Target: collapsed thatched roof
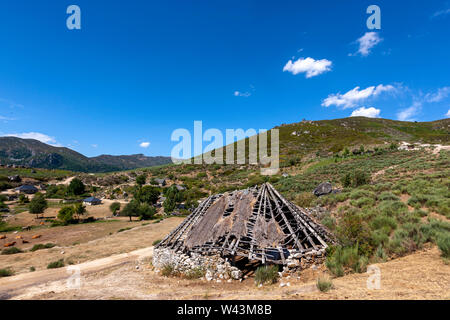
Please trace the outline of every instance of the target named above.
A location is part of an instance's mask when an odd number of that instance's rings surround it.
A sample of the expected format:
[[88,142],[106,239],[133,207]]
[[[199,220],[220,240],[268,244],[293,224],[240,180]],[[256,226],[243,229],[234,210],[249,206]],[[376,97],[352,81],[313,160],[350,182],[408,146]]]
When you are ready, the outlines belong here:
[[211,196],[207,199],[168,236],[158,244],[158,248],[164,247],[185,252],[216,253],[233,256],[237,255],[246,257],[253,260],[269,261],[284,264],[286,259],[292,255],[298,258],[312,252],[323,252],[327,247],[326,243],[330,238],[326,230],[311,219],[308,214],[281,196],[269,183],[261,186],[233,192]]

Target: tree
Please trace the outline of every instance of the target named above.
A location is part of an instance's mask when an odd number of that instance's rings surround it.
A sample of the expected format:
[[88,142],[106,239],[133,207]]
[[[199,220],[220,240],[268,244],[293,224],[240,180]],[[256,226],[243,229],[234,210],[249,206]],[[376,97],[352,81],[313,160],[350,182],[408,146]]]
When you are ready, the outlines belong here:
[[139,202],[135,200],[132,200],[131,202],[127,204],[121,212],[121,215],[126,216],[128,216],[130,220],[130,222],[132,221],[132,217],[137,217],[139,213],[138,211],[139,209]]
[[76,203],[74,207],[74,212],[77,216],[78,221],[79,220],[81,215],[82,217],[86,212],[86,207],[81,203]]
[[119,211],[121,207],[121,204],[118,202],[113,202],[110,206],[109,208],[113,215],[114,217],[117,213],[117,211]]
[[36,193],[34,197],[31,201],[28,207],[29,207],[29,211],[31,214],[35,214],[37,215],[36,218],[39,214],[43,214],[46,208],[47,209],[48,208],[48,204],[44,196],[40,193]]
[[73,206],[68,206],[61,208],[58,214],[58,219],[59,219],[65,223],[68,223],[73,220],[73,217],[75,213],[75,210]]
[[134,195],[135,200],[139,201],[141,203],[155,204],[158,200],[160,193],[161,193],[159,188],[152,186],[146,186],[138,188],[137,188]]
[[70,183],[67,190],[69,194],[76,195],[81,195],[85,193],[85,186],[81,180],[77,178],[74,178]]
[[138,216],[139,216],[141,220],[152,220],[156,212],[156,210],[154,207],[147,203],[143,203],[139,205],[138,212]]
[[180,191],[174,185],[169,188],[165,190],[165,193],[166,199],[163,204],[165,213],[170,213],[174,211],[176,207],[177,203],[181,203],[184,199],[184,193]]
[[30,202],[28,197],[26,195],[22,194],[20,194],[18,200],[19,204],[25,204]]
[[136,177],[136,184],[140,186],[144,185],[146,182],[146,176],[144,175],[140,175]]

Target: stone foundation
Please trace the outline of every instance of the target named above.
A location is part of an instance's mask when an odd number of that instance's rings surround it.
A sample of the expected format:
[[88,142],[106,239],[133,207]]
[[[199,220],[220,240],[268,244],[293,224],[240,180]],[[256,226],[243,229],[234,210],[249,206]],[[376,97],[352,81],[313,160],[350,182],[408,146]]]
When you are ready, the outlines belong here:
[[160,269],[167,265],[171,265],[176,273],[187,274],[192,270],[199,268],[205,269],[205,279],[209,281],[214,280],[240,280],[243,275],[242,271],[235,267],[231,266],[230,262],[217,255],[207,256],[196,253],[192,253],[189,255],[166,248],[154,249],[153,260],[153,265],[156,269]]

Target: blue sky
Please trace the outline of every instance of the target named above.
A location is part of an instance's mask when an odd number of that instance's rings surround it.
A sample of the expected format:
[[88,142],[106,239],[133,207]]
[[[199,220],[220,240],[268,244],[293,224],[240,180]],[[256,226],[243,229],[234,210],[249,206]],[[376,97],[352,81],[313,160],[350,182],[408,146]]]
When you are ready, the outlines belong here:
[[[192,130],[194,120],[202,120],[204,129],[244,128],[269,129],[279,124],[297,122],[303,119],[320,120],[346,117],[354,114],[406,120],[429,121],[448,117],[450,106],[450,1],[316,1],[213,1],[209,0],[151,1],[48,0],[32,1],[17,0],[0,2],[0,134],[33,137],[55,145],[67,146],[86,155],[143,153],[147,155],[168,155],[176,143],[170,141],[171,132],[179,127]],[[71,3],[81,7],[81,30],[68,30],[66,26],[66,9]],[[381,8],[381,30],[368,30],[366,8],[373,3]]]

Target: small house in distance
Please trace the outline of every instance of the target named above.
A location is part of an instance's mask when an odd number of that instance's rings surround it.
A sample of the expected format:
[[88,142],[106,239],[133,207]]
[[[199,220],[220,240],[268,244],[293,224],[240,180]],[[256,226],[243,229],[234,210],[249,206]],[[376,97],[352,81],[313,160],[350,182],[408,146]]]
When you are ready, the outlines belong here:
[[35,186],[31,185],[24,185],[15,189],[19,192],[21,193],[28,194],[34,194],[38,192],[39,191]]
[[161,179],[157,178],[153,180],[160,186],[166,186],[166,181],[165,179]]
[[94,197],[90,197],[85,199],[84,198],[83,203],[86,205],[91,205],[89,206],[95,205],[99,205],[103,202],[99,199]]
[[176,187],[178,191],[184,191],[187,189],[183,186],[179,185],[175,185],[175,187]]

